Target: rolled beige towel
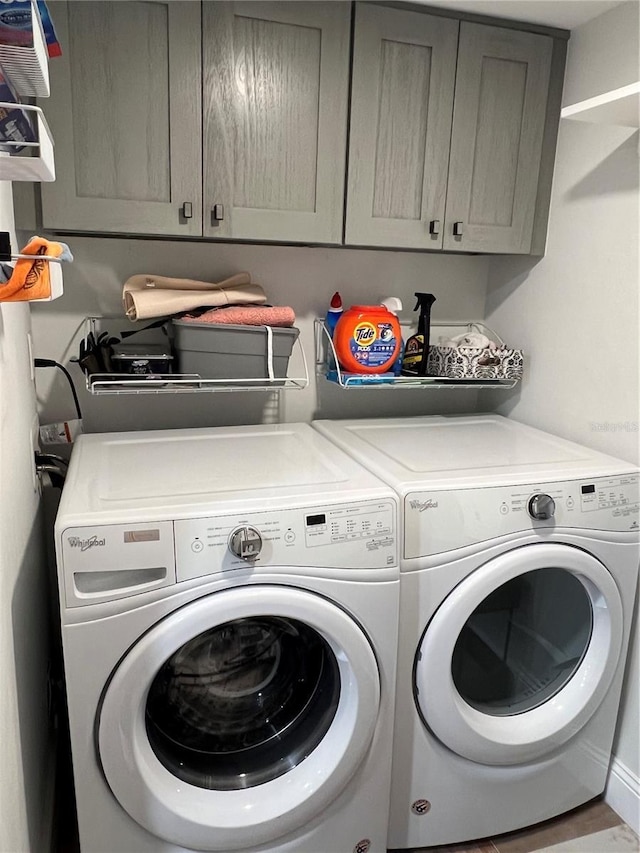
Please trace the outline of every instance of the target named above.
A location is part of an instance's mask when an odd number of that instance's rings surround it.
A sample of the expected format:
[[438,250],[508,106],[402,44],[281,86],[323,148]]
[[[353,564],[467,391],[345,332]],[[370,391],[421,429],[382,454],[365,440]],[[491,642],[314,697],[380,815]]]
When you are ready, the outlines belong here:
[[151,319],[185,312],[201,307],[216,307],[234,304],[248,305],[253,304],[263,305],[266,301],[266,294],[260,285],[251,282],[249,273],[243,272],[217,283],[150,275],[136,275],[129,278],[123,286],[123,302],[126,315],[132,321]]

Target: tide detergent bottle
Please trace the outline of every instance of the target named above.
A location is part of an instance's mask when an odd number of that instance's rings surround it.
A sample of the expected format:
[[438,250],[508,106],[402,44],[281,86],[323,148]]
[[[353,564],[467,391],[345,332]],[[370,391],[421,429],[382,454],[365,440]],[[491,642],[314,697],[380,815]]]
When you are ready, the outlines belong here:
[[400,351],[401,343],[401,331],[398,318],[383,305],[355,305],[343,312],[336,326],[333,337],[334,348],[341,367],[344,371],[351,373],[376,374],[391,371]]

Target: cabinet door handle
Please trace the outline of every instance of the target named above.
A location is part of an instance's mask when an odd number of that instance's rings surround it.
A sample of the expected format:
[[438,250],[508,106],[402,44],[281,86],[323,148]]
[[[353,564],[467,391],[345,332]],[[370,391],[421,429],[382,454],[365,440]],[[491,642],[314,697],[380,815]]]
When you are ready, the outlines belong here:
[[211,213],[213,221],[224,221],[224,204],[214,204]]
[[440,220],[436,219],[430,221],[429,226],[429,233],[432,235],[440,235],[440,228],[441,224]]
[[184,202],[181,208],[181,212],[184,219],[189,219],[193,217],[193,211],[191,202]]
[[463,222],[461,221],[456,221],[453,225],[453,235],[456,236],[462,236],[463,234]]

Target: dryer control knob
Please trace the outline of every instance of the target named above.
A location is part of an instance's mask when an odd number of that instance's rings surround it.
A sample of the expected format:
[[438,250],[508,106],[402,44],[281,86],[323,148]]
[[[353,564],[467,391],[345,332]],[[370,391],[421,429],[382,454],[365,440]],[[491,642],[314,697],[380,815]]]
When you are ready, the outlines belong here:
[[528,506],[528,510],[531,517],[538,520],[547,520],[553,517],[556,507],[555,502],[551,496],[541,493],[533,496],[529,501]]
[[229,550],[236,556],[242,559],[252,561],[258,558],[262,548],[262,538],[259,532],[256,528],[249,526],[241,526],[232,531],[229,540]]

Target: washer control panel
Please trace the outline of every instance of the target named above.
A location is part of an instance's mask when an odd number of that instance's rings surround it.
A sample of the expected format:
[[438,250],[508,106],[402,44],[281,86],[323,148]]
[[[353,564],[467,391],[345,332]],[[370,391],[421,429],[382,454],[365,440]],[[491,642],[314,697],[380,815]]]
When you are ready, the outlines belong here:
[[553,483],[534,483],[513,487],[498,487],[436,491],[412,493],[405,498],[405,532],[404,555],[407,559],[437,554],[523,530],[554,527],[623,532],[639,531],[640,485],[638,472],[630,474]]
[[381,500],[322,507],[178,520],[174,522],[176,558],[176,577],[178,581],[204,576],[223,570],[271,566],[365,569],[376,569],[397,566],[398,559],[396,517],[397,509],[393,500]]
[[319,547],[333,544],[346,543],[353,543],[359,540],[367,540],[372,537],[377,540],[386,541],[394,532],[393,520],[386,511],[371,513],[370,507],[351,507],[338,507],[330,512],[312,513],[305,513],[304,519],[305,537],[305,543],[307,547]]

